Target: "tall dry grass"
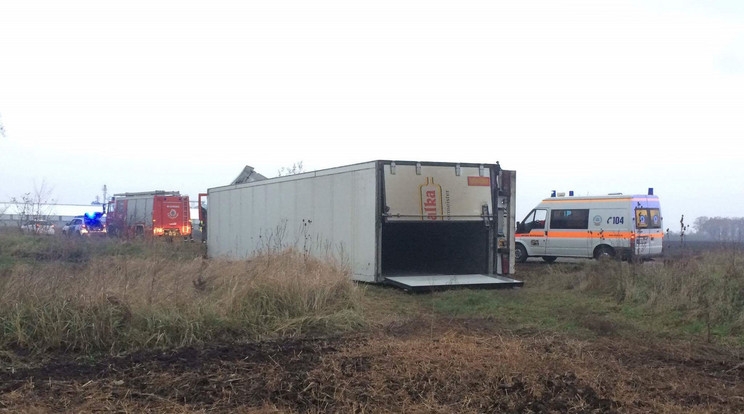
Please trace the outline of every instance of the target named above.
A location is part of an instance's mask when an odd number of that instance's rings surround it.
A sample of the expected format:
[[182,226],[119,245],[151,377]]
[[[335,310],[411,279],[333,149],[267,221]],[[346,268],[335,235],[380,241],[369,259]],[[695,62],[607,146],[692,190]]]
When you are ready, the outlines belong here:
[[698,319],[708,325],[708,331],[713,324],[727,324],[740,331],[744,324],[744,259],[738,249],[707,252],[697,256],[685,257],[669,261],[663,265],[630,268],[633,270],[622,275],[618,297],[624,301],[638,304],[658,312],[677,312]]
[[358,305],[363,291],[350,280],[348,270],[330,261],[321,261],[291,250],[260,255],[249,261],[232,262],[197,258],[175,260],[164,255],[159,257],[94,256],[84,263],[15,264],[0,280],[0,348],[19,348],[34,351],[61,349],[85,352],[118,352],[147,347],[183,346],[217,340],[256,339],[280,335],[295,335],[313,331],[354,329],[364,324]]
[[615,261],[594,261],[589,263],[550,267],[540,275],[531,275],[528,281],[539,284],[541,289],[573,289],[581,291],[610,295],[619,302],[636,306],[648,312],[663,314],[675,313],[685,318],[700,321],[708,325],[725,324],[740,330],[744,327],[744,254],[738,249],[712,251],[650,263],[632,264]]

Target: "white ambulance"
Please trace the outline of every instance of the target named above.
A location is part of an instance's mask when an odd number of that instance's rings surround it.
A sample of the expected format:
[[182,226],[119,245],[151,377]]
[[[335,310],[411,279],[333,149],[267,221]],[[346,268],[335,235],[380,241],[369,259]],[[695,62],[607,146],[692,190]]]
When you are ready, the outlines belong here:
[[515,239],[515,259],[522,264],[529,257],[540,257],[547,262],[553,262],[559,257],[586,258],[617,257],[625,259],[642,259],[661,255],[663,238],[662,218],[658,196],[653,195],[653,189],[649,189],[648,195],[632,195],[612,194],[603,196],[569,197],[553,193],[551,197],[544,200],[528,214],[522,222],[518,222]]

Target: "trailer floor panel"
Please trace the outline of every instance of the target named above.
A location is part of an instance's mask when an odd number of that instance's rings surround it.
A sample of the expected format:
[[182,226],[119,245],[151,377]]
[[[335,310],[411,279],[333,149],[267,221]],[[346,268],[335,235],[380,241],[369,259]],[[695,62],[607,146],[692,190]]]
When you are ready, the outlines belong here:
[[427,275],[405,276],[389,276],[385,277],[385,283],[410,291],[421,291],[436,290],[461,287],[476,288],[510,288],[523,286],[523,282],[521,281],[501,276],[491,276],[480,274],[467,274],[463,275]]

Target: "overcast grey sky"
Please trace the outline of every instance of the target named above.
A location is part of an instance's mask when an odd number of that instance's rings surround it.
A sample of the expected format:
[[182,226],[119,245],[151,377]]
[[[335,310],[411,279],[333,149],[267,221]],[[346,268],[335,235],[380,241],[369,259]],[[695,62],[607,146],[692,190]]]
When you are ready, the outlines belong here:
[[677,228],[680,216],[744,216],[744,1],[347,1],[7,1],[0,2],[0,117],[7,135],[0,139],[0,200],[25,192],[44,179],[60,203],[84,203],[93,200],[105,183],[111,191],[177,190],[194,196],[210,187],[228,184],[247,163],[268,176],[300,159],[311,170],[377,159],[478,162],[500,162],[504,168],[518,170],[518,216],[522,216],[553,189],[581,194],[643,193],[651,186],[661,198],[666,227]]

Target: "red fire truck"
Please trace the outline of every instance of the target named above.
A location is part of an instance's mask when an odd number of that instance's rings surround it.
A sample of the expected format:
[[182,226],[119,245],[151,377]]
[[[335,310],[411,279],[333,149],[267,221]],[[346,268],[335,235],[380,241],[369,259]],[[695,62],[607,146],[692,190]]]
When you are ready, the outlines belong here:
[[151,191],[144,192],[115,194],[108,204],[106,222],[108,234],[112,236],[129,237],[164,236],[172,237],[176,236],[189,237],[192,231],[190,217],[189,197],[176,191]]

